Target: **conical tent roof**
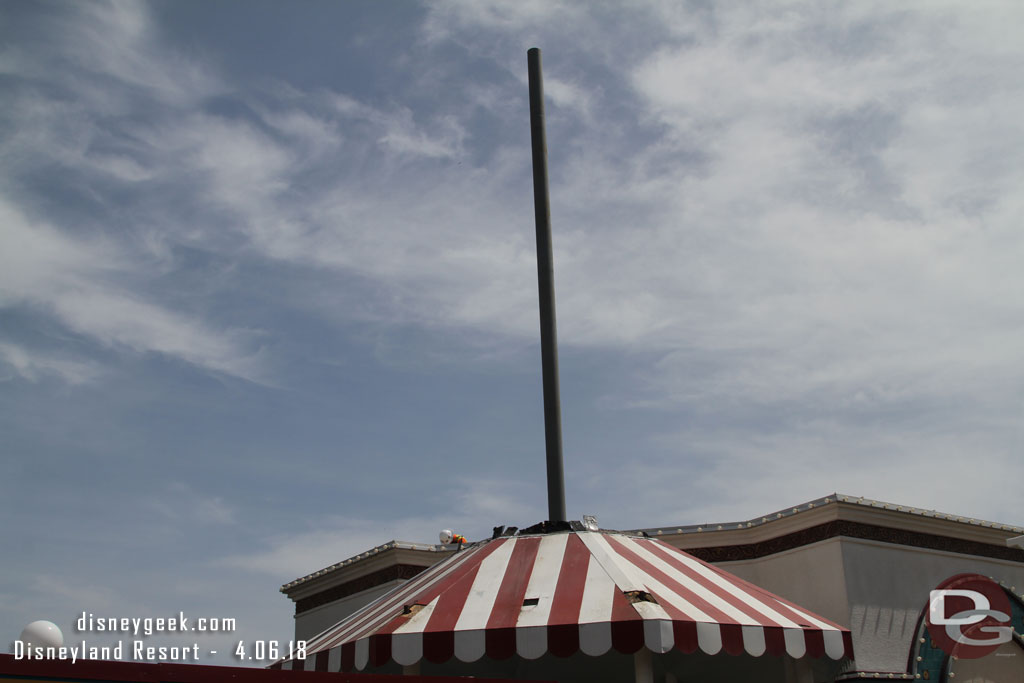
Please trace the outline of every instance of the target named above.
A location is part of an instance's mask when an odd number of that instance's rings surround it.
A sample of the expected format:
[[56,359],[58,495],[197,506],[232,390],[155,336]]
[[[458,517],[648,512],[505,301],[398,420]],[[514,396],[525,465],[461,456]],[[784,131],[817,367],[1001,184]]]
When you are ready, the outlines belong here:
[[469,546],[322,633],[307,644],[307,661],[284,662],[284,667],[339,671],[381,666],[392,660],[401,665],[414,665],[422,659],[437,663],[454,658],[470,663],[485,656],[501,660],[515,655],[532,661],[549,652],[563,658],[579,651],[596,657],[613,649],[628,654],[645,647],[656,654],[676,649],[686,653],[696,652],[803,657],[853,657],[850,631],[661,541],[621,532],[571,532],[502,537]]

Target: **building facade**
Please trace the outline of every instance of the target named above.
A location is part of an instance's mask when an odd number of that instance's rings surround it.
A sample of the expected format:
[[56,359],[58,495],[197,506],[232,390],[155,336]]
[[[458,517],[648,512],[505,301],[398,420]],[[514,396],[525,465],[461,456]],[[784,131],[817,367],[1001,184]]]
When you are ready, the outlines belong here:
[[[1024,528],[838,494],[740,522],[635,530],[659,539],[850,629],[855,657],[834,680],[871,678],[939,680],[1024,681],[1024,549],[1011,543],[1024,533]],[[392,541],[282,586],[281,591],[295,602],[295,637],[307,640],[451,554],[455,547]],[[961,574],[978,574],[1000,585],[1010,606],[1011,639],[991,655],[978,659],[949,657],[929,636],[923,622],[930,592],[949,578]]]

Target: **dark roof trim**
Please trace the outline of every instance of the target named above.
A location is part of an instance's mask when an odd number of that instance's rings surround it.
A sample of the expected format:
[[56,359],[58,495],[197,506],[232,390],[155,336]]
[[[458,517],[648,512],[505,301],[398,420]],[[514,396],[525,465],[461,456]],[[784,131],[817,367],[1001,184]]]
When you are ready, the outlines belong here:
[[295,612],[296,616],[307,611],[365,590],[399,579],[407,580],[413,578],[428,567],[419,565],[396,564],[371,573],[358,578],[296,601]]

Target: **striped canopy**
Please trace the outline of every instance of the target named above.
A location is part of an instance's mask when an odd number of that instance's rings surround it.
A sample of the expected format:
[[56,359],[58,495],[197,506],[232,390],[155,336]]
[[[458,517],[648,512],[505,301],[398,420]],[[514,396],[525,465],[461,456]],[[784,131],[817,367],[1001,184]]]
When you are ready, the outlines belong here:
[[548,652],[565,657],[580,651],[596,657],[613,649],[628,654],[645,647],[656,654],[670,651],[763,655],[853,657],[850,631],[658,540],[610,532],[564,532],[544,535],[503,537],[469,546],[333,626],[308,643],[306,662],[285,662],[283,667],[343,671],[383,665],[390,659],[404,666],[421,661],[444,662],[453,656],[467,663],[484,657],[537,659]]

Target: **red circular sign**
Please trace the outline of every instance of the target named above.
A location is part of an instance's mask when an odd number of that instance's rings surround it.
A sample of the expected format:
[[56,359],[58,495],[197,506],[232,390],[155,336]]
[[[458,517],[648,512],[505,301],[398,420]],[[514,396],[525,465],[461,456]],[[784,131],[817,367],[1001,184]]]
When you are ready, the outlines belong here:
[[926,616],[926,625],[932,641],[946,653],[962,659],[976,659],[992,653],[1002,644],[1011,640],[1011,609],[1010,602],[1002,587],[993,580],[977,574],[959,574],[944,581],[930,593]]

